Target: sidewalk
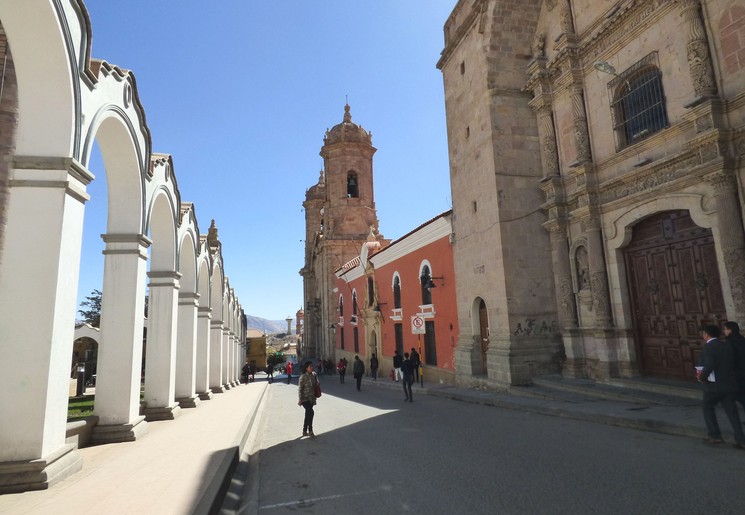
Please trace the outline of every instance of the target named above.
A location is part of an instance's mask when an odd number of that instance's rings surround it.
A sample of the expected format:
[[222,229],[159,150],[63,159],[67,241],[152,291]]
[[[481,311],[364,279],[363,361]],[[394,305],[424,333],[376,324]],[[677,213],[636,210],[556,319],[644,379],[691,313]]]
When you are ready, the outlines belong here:
[[83,460],[83,469],[47,490],[0,495],[0,513],[19,514],[67,514],[80,512],[118,514],[169,514],[208,513],[214,502],[221,503],[226,481],[230,479],[268,385],[265,380],[236,387],[201,403],[195,408],[181,410],[181,415],[174,420],[148,423],[149,433],[138,441],[88,447],[79,450]]
[[[553,416],[674,435],[704,439],[707,433],[700,406],[701,393],[695,384],[670,382],[671,386],[642,379],[636,380],[620,380],[605,384],[579,379],[564,379],[557,375],[536,379],[533,386],[511,387],[509,393],[477,388],[460,387],[447,384],[427,383],[422,388],[418,383],[412,386],[414,397],[422,394],[478,404]],[[733,434],[723,410],[719,406],[717,415],[725,440],[734,442]],[[402,389],[401,383],[397,383],[387,378],[374,381],[366,377],[364,386]]]

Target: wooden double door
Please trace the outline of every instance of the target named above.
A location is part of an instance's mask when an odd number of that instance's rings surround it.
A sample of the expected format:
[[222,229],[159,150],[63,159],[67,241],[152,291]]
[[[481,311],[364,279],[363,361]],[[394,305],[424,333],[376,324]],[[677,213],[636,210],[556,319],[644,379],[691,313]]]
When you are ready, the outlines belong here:
[[693,378],[702,343],[701,328],[708,324],[720,325],[726,320],[726,316],[714,243],[711,230],[699,227],[693,221],[687,211],[669,211],[647,218],[634,227],[632,241],[625,250],[625,259],[633,312],[637,346],[645,375],[679,379]]

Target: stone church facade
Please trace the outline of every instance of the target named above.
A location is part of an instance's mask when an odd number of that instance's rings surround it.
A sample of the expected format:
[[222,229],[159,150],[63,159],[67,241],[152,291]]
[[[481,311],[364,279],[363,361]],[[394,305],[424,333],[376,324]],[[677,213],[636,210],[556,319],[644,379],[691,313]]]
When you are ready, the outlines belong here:
[[[376,150],[372,145],[372,134],[352,121],[350,107],[346,105],[342,122],[327,130],[320,153],[324,163],[318,182],[307,190],[304,204],[306,228],[304,267],[300,270],[304,286],[304,318],[302,344],[298,354],[304,357],[331,358],[335,357],[335,323],[338,319],[336,297],[334,290],[335,271],[359,254],[371,230],[378,230],[378,219],[374,201],[373,178],[373,157]],[[377,237],[381,245],[388,242],[378,232]]]
[[537,374],[562,371],[567,376],[596,378],[641,375],[682,379],[690,377],[700,348],[700,326],[732,320],[745,323],[745,238],[743,232],[743,194],[745,143],[745,6],[738,0],[514,0],[459,0],[445,25],[445,46],[438,64],[444,78],[453,204],[453,231],[460,335],[455,355],[458,381],[521,385]]

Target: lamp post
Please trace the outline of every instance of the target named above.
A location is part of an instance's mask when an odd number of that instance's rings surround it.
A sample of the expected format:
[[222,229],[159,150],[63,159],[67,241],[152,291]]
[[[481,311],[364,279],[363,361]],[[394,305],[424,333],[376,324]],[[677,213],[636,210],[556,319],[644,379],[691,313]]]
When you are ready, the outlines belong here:
[[85,362],[78,362],[77,367],[77,376],[76,393],[76,397],[82,396],[84,392],[85,382]]

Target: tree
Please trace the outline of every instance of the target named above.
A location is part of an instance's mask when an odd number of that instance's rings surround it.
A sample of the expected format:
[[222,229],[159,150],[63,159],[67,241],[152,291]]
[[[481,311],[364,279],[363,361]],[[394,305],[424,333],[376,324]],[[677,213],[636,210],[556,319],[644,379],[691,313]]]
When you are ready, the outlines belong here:
[[286,358],[285,354],[281,352],[274,352],[267,355],[267,370],[273,370],[276,366],[285,362]]
[[82,317],[83,321],[94,327],[100,327],[101,308],[102,298],[102,292],[96,289],[94,289],[89,296],[87,296],[85,300],[80,303],[82,309],[78,311]]

